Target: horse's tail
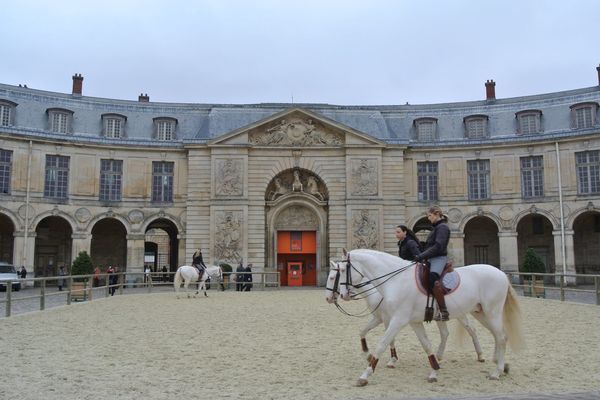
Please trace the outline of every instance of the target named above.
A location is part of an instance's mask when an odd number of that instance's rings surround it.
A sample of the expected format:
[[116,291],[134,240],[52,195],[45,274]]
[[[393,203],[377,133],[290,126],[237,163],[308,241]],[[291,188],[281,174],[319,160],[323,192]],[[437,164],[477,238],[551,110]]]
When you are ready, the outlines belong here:
[[522,319],[520,305],[515,291],[509,282],[507,294],[504,305],[503,320],[509,344],[513,351],[517,352],[523,349],[525,345],[524,337],[522,327]]
[[174,280],[174,288],[177,289],[179,288],[182,282],[182,278],[180,268],[178,268],[175,275]]

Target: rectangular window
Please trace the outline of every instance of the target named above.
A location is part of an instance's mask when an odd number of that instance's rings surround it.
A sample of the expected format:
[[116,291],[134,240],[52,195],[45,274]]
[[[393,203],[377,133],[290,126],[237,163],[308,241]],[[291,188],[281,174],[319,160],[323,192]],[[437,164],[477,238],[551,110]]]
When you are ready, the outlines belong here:
[[487,121],[483,118],[473,118],[466,121],[468,138],[474,139],[483,138],[486,136],[486,123]]
[[173,129],[174,123],[171,121],[158,121],[157,124],[157,139],[163,141],[169,141],[173,139]]
[[105,201],[121,201],[122,183],[122,160],[109,160],[103,159],[101,161],[100,184],[100,200]]
[[538,133],[539,131],[539,116],[536,114],[528,114],[519,116],[520,128],[520,133],[524,135]]
[[0,104],[0,126],[10,126],[11,120],[11,107],[8,105],[4,104]]
[[418,132],[418,140],[421,141],[433,141],[435,138],[435,123],[433,122],[419,122],[417,126]]
[[576,157],[577,178],[578,184],[578,194],[600,194],[600,150],[596,150],[594,151],[590,151],[575,153]]
[[582,107],[575,109],[575,127],[578,129],[589,128],[593,126],[593,109],[590,105],[589,107]]
[[470,160],[467,161],[469,200],[477,200],[488,199],[490,194],[490,164],[489,160]]
[[8,150],[0,150],[0,194],[11,194],[11,185],[10,187],[11,179],[12,155],[12,151]]
[[475,254],[475,263],[478,264],[487,264],[489,263],[488,258],[489,246],[485,245],[476,245],[474,246]]
[[173,188],[174,166],[174,162],[153,162],[152,200],[154,202],[173,202]]
[[106,129],[105,136],[108,138],[120,138],[121,136],[121,120],[116,118],[107,118],[105,124],[106,122]]
[[438,199],[438,162],[417,162],[418,180],[418,201],[434,201]]
[[522,192],[522,197],[527,198],[540,197],[544,196],[544,181],[543,156],[533,156],[529,157],[521,157],[521,164]]
[[44,196],[51,198],[66,199],[68,194],[69,166],[69,157],[65,156],[47,155],[46,160],[45,185],[44,190]]
[[51,127],[51,132],[64,133],[68,133],[68,114],[64,113],[57,112],[53,112],[51,115],[52,120]]

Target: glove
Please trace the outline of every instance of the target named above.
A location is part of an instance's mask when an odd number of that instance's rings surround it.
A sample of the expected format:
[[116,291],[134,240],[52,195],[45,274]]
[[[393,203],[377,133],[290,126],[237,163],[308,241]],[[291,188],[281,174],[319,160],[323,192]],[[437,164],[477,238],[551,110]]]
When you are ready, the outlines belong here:
[[423,260],[421,259],[423,259],[421,255],[419,254],[420,255],[416,255],[414,258],[416,262],[419,262]]

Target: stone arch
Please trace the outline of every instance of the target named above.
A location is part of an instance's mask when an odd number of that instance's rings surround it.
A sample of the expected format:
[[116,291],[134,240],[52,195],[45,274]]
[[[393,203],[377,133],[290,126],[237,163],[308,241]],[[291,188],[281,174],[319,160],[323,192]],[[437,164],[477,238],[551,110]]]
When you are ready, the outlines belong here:
[[155,220],[162,219],[167,220],[172,223],[179,233],[180,234],[184,234],[185,230],[178,218],[168,213],[160,212],[161,213],[154,214],[147,217],[145,219],[142,223],[140,229],[141,232],[145,232],[148,228],[148,226],[152,224]]
[[317,174],[308,169],[295,167],[297,168],[292,168],[286,169],[273,176],[267,185],[265,192],[265,202],[274,201],[282,197],[286,197],[294,194],[303,193],[314,197],[320,201],[327,202],[329,197],[329,193],[324,180]]
[[500,267],[500,248],[498,235],[499,229],[497,222],[488,216],[475,214],[468,218],[467,222],[461,228],[464,234],[464,259],[465,265],[476,264],[488,264]]
[[36,219],[35,230],[34,269],[35,276],[56,276],[60,266],[67,267],[67,271],[69,270],[72,262],[72,236],[74,232],[72,222],[61,213],[48,213],[44,213],[45,217]]
[[0,210],[0,261],[9,263],[14,265],[14,235],[17,226],[11,216],[6,214],[4,210]]
[[[600,265],[598,260],[600,260],[600,210],[594,209],[588,209],[580,213],[573,221],[573,238],[575,265],[575,272],[579,274],[600,274]],[[584,282],[584,278],[577,277],[578,283],[592,283],[594,281]]]
[[90,233],[93,228],[95,224],[101,220],[108,218],[117,220],[123,225],[125,229],[127,234],[131,234],[131,226],[128,220],[122,216],[111,211],[109,211],[97,215],[88,222],[86,226],[85,230]]
[[478,211],[466,215],[462,218],[458,226],[460,232],[464,233],[466,225],[473,219],[479,217],[484,217],[489,219],[495,224],[498,231],[501,231],[503,227],[501,220],[494,214],[490,212],[486,211]]
[[579,216],[585,213],[594,211],[596,212],[600,212],[600,208],[595,206],[591,201],[585,206],[572,211],[565,219],[565,229],[574,229],[574,225],[575,221],[579,218]]
[[549,220],[552,225],[552,229],[556,230],[560,229],[560,223],[551,212],[532,206],[528,209],[520,212],[514,217],[511,226],[511,231],[516,232],[517,228],[520,223],[522,219],[530,215],[538,214],[544,216],[548,220]]
[[[154,262],[149,262],[148,264],[153,272],[163,272],[163,267],[166,267],[167,271],[174,272],[177,270],[179,262],[179,243],[181,228],[171,215],[170,217],[162,213],[151,217],[146,220],[143,225],[143,231],[145,236],[144,253],[146,254],[152,252],[154,256]],[[157,235],[151,236],[148,231],[157,229],[160,230]],[[165,232],[168,238],[160,234],[160,231]],[[155,242],[155,246],[149,244]]]
[[100,219],[96,219],[95,223],[91,227],[91,234],[90,253],[92,260],[94,266],[102,266],[101,270],[105,270],[108,265],[115,267],[118,271],[122,272],[127,270],[127,228],[121,218],[116,218],[113,216],[107,216]]
[[20,220],[20,218],[15,213],[10,210],[3,207],[0,207],[0,215],[4,215],[5,216],[11,221],[16,231],[18,227],[21,227]]
[[78,224],[77,223],[70,214],[57,209],[53,209],[39,214],[32,219],[30,225],[30,230],[34,230],[41,221],[46,218],[54,216],[62,218],[66,220],[69,224],[70,228],[73,232],[77,231]]
[[[555,273],[555,258],[554,237],[553,233],[554,227],[551,220],[544,213],[530,213],[526,215],[520,215],[519,222],[516,227],[518,238],[517,242],[518,246],[518,264],[520,268],[523,264],[526,251],[531,248],[540,256],[546,267],[546,272],[551,273]],[[545,281],[552,282],[551,277],[545,277]]]

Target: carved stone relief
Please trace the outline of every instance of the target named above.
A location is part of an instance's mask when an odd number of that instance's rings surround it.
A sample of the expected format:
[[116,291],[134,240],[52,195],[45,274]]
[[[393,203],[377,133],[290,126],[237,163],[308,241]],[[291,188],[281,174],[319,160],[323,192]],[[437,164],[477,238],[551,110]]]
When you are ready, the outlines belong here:
[[374,210],[368,210],[364,209],[362,210],[356,210],[352,212],[352,231],[353,235],[352,240],[352,248],[363,248],[376,249],[378,246],[379,234],[378,211]]
[[318,219],[314,212],[307,208],[302,206],[295,205],[289,207],[283,211],[281,213],[278,217],[275,226],[278,230],[318,230]]
[[214,249],[215,259],[219,261],[225,261],[233,263],[237,263],[241,261],[242,257],[243,235],[243,216],[242,211],[219,211],[215,213],[215,234]]
[[75,217],[78,222],[83,223],[89,221],[92,215],[90,211],[86,208],[80,208],[75,211]]
[[276,177],[267,188],[266,200],[271,201],[275,200],[281,196],[294,192],[298,193],[302,192],[313,196],[322,201],[327,201],[327,193],[325,185],[318,177],[304,170],[295,170],[292,172],[288,171],[281,174]]
[[216,161],[215,190],[215,194],[218,196],[242,196],[243,194],[242,160],[238,159],[224,159]]
[[30,205],[28,206],[29,208],[29,212],[27,216],[27,208],[28,207],[24,204],[19,207],[18,212],[19,216],[23,219],[24,219],[28,216],[30,219],[35,216],[35,209]]
[[378,183],[377,164],[377,160],[373,159],[358,159],[351,162],[352,195],[361,196],[370,196],[378,194]]
[[134,209],[136,210],[131,210],[128,214],[128,218],[131,223],[136,224],[140,223],[143,220],[144,216],[143,212],[140,210]]
[[304,146],[321,145],[338,145],[343,144],[343,137],[341,134],[327,131],[315,123],[312,119],[293,116],[288,119],[283,119],[271,127],[264,130],[251,133],[249,137],[250,143],[258,145]]

